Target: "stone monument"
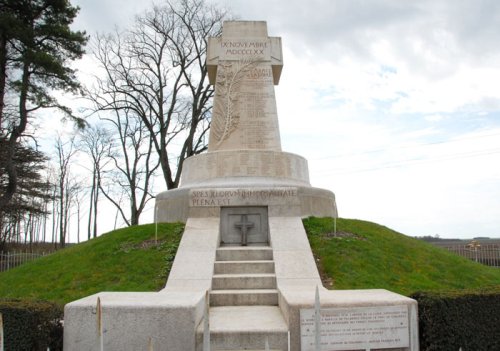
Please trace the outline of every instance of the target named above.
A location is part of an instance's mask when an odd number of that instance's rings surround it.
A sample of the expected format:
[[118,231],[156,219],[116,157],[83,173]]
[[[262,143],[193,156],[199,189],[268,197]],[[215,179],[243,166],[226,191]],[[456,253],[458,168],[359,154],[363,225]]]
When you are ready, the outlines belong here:
[[221,38],[209,38],[207,60],[210,83],[215,85],[215,95],[209,142],[208,152],[185,159],[180,188],[161,193],[157,195],[158,220],[167,222],[199,217],[219,217],[221,209],[244,206],[266,206],[270,216],[337,216],[334,194],[327,190],[314,188],[310,186],[307,161],[301,156],[281,151],[281,146],[274,86],[279,83],[283,62],[282,57],[281,38],[269,37],[265,22],[225,22]]
[[208,152],[185,160],[180,188],[157,195],[156,220],[162,222],[185,221],[186,227],[165,288],[157,293],[100,293],[68,304],[65,309],[65,350],[208,350],[285,350],[300,351],[317,350],[316,343],[321,344],[320,350],[418,350],[416,301],[384,290],[329,291],[323,287],[301,219],[307,216],[337,216],[334,193],[310,186],[306,160],[300,156],[282,151],[279,130],[274,88],[279,81],[283,64],[281,39],[268,36],[266,22],[230,21],[224,23],[222,37],[209,39],[207,61],[210,82],[216,86]]

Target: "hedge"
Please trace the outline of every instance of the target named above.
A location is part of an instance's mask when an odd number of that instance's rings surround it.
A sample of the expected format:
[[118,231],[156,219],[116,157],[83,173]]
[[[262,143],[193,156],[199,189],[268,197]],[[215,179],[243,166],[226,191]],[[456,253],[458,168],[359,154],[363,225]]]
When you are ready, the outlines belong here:
[[410,296],[418,301],[420,344],[420,351],[459,351],[500,351],[500,287],[484,291],[470,291],[439,293],[416,293]]
[[5,351],[36,351],[41,350],[46,351],[49,347],[51,351],[62,350],[63,327],[61,321],[63,317],[63,308],[56,304],[49,302],[13,299],[8,299],[4,300],[0,300],[0,312],[3,318],[4,336],[4,345]]

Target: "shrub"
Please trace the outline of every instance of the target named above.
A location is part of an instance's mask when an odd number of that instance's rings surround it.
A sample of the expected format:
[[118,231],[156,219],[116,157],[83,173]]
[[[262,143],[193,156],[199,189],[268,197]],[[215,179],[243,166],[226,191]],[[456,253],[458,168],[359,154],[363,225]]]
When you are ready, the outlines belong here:
[[61,306],[50,302],[13,299],[7,300],[0,300],[0,313],[2,313],[4,330],[4,341],[5,351],[13,350],[20,351],[24,350],[45,351],[48,347],[51,350],[62,350],[63,327],[61,321],[63,317],[63,310]]
[[500,287],[482,291],[470,291],[439,293],[416,293],[411,297],[418,301],[420,342],[421,351],[444,351],[448,350],[477,351],[487,351],[500,350]]

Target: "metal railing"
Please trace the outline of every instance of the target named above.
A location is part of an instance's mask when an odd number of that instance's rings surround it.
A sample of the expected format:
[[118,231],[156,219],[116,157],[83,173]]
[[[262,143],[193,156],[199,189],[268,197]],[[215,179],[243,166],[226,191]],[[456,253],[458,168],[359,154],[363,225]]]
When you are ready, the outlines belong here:
[[495,267],[500,267],[500,249],[499,245],[495,244],[485,244],[479,245],[469,244],[467,245],[455,245],[446,247],[447,250],[456,254],[462,256],[479,263],[490,266]]
[[21,265],[25,263],[49,254],[44,252],[40,253],[32,253],[28,252],[16,251],[5,252],[1,251],[0,254],[0,272],[6,271]]

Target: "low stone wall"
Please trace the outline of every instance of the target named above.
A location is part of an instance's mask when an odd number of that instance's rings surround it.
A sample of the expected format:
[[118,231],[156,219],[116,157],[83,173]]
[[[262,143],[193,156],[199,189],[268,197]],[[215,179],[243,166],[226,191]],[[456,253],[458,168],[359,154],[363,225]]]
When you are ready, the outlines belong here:
[[[195,350],[195,330],[202,318],[205,304],[205,293],[197,292],[174,292],[170,291],[161,293],[149,292],[140,293],[128,292],[103,292],[73,302],[65,306],[64,319],[64,351],[86,351],[101,350],[100,343],[106,351],[139,350]],[[97,303],[98,296],[101,304],[101,313],[98,312]]]

